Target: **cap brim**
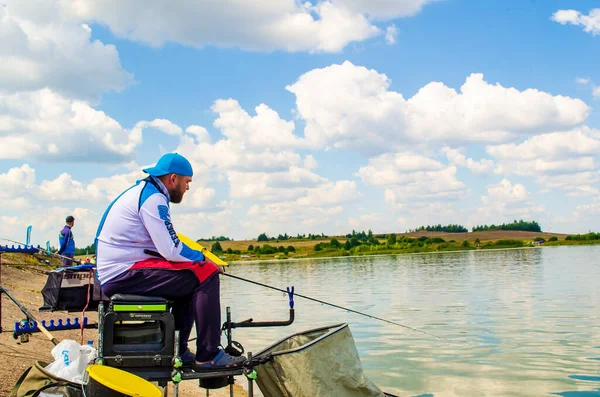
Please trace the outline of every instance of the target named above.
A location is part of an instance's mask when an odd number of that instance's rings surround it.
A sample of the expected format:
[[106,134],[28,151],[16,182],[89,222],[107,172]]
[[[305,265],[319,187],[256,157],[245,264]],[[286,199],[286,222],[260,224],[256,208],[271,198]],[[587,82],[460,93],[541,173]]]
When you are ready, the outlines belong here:
[[167,172],[162,169],[155,167],[149,167],[151,168],[146,168],[142,170],[144,172],[152,176],[159,177],[157,176],[162,176],[167,174],[170,172]]

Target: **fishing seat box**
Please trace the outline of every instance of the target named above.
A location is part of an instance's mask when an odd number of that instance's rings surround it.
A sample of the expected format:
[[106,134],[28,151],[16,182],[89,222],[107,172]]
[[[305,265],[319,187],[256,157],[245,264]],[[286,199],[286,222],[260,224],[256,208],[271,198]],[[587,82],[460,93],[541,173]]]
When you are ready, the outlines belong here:
[[172,302],[160,297],[145,296],[125,294],[116,294],[111,297],[102,321],[102,338],[101,355],[105,365],[122,369],[135,374],[149,380],[159,380],[170,377],[173,366],[174,352],[175,324],[174,317],[171,312]]
[[108,298],[102,296],[100,285],[95,269],[94,265],[82,265],[64,268],[58,268],[48,273],[48,277],[45,285],[42,290],[42,294],[44,301],[44,305],[38,309],[41,311],[50,311],[65,310],[71,312],[80,312],[87,306],[87,311],[96,311],[100,300]]

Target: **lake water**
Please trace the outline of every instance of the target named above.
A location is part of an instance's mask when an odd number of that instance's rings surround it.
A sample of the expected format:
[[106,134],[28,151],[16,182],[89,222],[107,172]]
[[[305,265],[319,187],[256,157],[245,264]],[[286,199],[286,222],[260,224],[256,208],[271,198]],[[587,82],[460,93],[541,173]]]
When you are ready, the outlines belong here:
[[[234,339],[239,340],[248,351],[257,352],[289,334],[316,327],[343,322],[349,323],[367,376],[383,390],[401,396],[539,396],[558,395],[568,397],[600,396],[600,246],[576,246],[350,258],[234,264],[227,269],[229,273],[284,289],[293,285],[298,293],[387,319],[448,339],[444,340],[299,298],[296,299],[296,320],[290,327],[241,329],[234,330]],[[278,292],[223,276],[221,284],[223,310],[231,305],[234,322],[253,317],[255,321],[284,320],[288,315],[287,297]]]

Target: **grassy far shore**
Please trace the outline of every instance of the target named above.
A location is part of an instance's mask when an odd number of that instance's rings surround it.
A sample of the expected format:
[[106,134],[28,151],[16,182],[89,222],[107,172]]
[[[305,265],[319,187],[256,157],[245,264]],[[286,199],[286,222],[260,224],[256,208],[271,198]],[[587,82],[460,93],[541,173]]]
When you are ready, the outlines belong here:
[[[351,240],[343,236],[330,236],[326,238],[273,240],[259,242],[255,240],[220,241],[223,252],[214,252],[227,262],[335,257],[413,253],[477,250],[530,247],[600,244],[600,234],[592,233],[584,235],[570,235],[558,233],[496,230],[490,231],[455,233],[424,231],[396,234],[396,241],[392,244],[385,238],[373,238],[370,243],[353,241],[354,246],[349,247]],[[60,259],[50,256],[39,254],[35,256],[5,253],[2,257],[3,264],[24,265],[46,264],[54,267],[60,266]],[[204,247],[211,249],[213,242],[201,241]],[[83,262],[87,255],[75,256]],[[271,247],[265,251],[265,245]],[[261,247],[258,252],[255,247]],[[252,250],[247,249],[252,246]]]
[[[376,238],[377,242],[363,243],[350,247],[348,238],[344,236],[335,236],[322,239],[294,239],[261,241],[253,240],[227,241],[219,241],[224,252],[214,252],[228,262],[282,259],[292,259],[349,256],[413,253],[489,249],[571,245],[600,244],[600,239],[574,236],[558,233],[495,230],[487,231],[458,233],[430,232],[425,231],[409,233],[397,234],[393,243],[388,239]],[[206,248],[211,249],[213,242],[201,242]],[[265,244],[270,247],[265,251]],[[261,249],[256,251],[257,245]]]

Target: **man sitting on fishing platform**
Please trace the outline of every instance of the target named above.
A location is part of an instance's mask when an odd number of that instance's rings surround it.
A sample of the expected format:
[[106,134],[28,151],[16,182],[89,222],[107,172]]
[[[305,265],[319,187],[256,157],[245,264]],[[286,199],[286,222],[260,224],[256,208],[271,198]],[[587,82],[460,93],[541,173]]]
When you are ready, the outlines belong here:
[[[221,320],[220,302],[219,267],[210,262],[206,262],[203,254],[180,241],[171,222],[170,203],[180,203],[192,180],[193,170],[188,160],[176,153],[170,153],[162,156],[154,167],[143,169],[149,176],[123,192],[109,205],[102,218],[96,236],[97,258],[97,270],[103,293],[108,296],[120,293],[162,297],[175,301],[173,311],[177,328],[180,332],[179,350],[184,364],[191,365],[194,370],[201,371],[239,366],[245,361],[245,357],[234,357],[219,349]],[[188,348],[188,341],[194,321],[197,334],[195,356]]]

